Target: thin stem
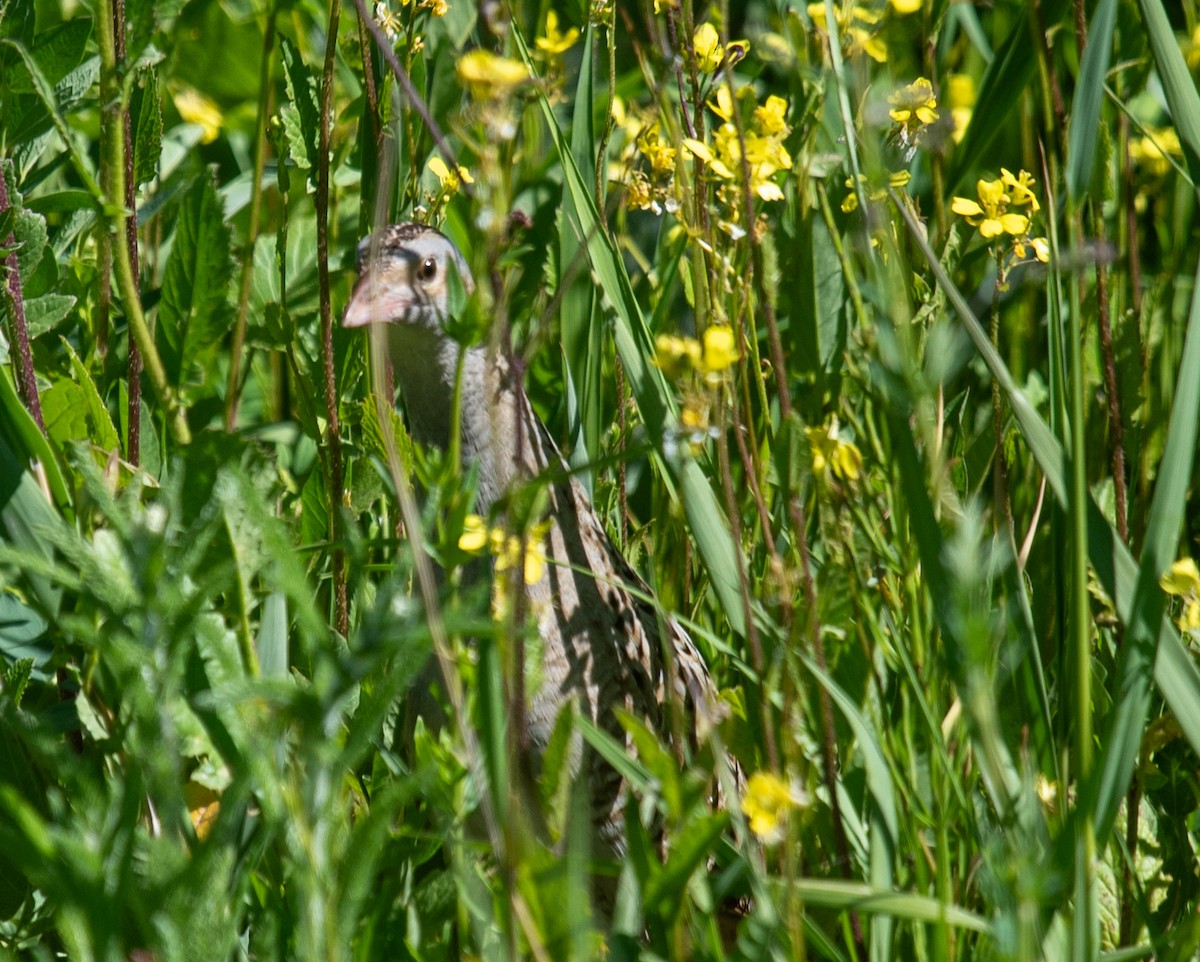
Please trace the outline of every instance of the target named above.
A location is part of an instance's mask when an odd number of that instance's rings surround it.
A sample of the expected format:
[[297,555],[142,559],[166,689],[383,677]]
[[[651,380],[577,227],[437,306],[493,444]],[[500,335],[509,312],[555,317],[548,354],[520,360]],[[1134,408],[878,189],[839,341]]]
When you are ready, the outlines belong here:
[[325,54],[321,85],[317,187],[315,200],[317,216],[317,258],[321,330],[323,383],[327,422],[330,527],[334,546],[331,559],[336,630],[344,636],[349,632],[349,620],[341,507],[343,499],[344,471],[333,347],[333,323],[329,271],[329,158],[334,66],[341,6],[340,0],[330,0]]
[[[125,189],[124,194],[125,207],[132,213],[126,220],[125,239],[135,284],[140,297],[140,273],[136,211],[136,188],[130,114],[127,102],[123,99],[119,109],[123,136]],[[140,424],[142,356],[136,341],[130,338],[127,375],[128,421],[127,460],[136,466],[140,461]],[[118,70],[125,70],[126,48],[124,0],[114,0],[114,47]],[[109,287],[108,273],[111,268],[111,252],[108,253],[109,262],[104,275],[104,287]]]
[[[7,288],[11,304],[12,330],[12,339],[16,347],[15,357],[17,369],[17,380],[23,403],[43,433],[45,432],[29,343],[18,257],[14,249],[7,257],[4,264],[7,277]],[[10,208],[7,183],[3,167],[0,163],[0,215]],[[12,250],[15,242],[11,233],[4,241],[4,246]]]
[[[159,399],[166,411],[169,429],[177,442],[184,445],[191,443],[191,435],[184,410],[171,386],[146,321],[128,245],[119,243],[113,245],[117,281],[131,332],[143,358],[144,366]],[[101,101],[107,103],[126,103],[126,93],[118,75],[114,29],[113,0],[100,0],[96,19],[101,61]],[[125,159],[125,143],[123,132],[107,125],[102,129],[103,147],[103,163],[107,173],[107,182],[111,197],[123,198],[126,192]],[[119,236],[127,234],[130,215],[123,203],[112,205],[115,233]]]
[[231,348],[226,397],[226,430],[231,432],[235,429],[241,388],[241,358],[245,344],[248,309],[254,273],[254,252],[258,235],[267,144],[266,125],[270,104],[275,24],[275,8],[273,4],[268,13],[263,42],[256,121],[253,179],[247,240],[244,249],[238,307]]

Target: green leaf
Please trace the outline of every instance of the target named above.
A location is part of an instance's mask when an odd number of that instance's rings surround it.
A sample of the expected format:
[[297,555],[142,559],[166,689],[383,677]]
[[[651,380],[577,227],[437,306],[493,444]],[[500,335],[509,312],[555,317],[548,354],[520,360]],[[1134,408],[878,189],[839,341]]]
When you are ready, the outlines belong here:
[[[559,219],[558,289],[561,295],[560,323],[568,396],[568,430],[571,440],[570,460],[573,467],[582,468],[599,458],[601,433],[603,428],[601,387],[604,362],[603,325],[589,271],[578,269],[587,255],[570,224],[580,220],[570,188],[564,181]],[[580,107],[574,111],[571,135],[571,152],[579,169],[586,170],[594,163],[595,145],[592,110],[584,106],[593,104],[592,55],[594,29],[587,27],[575,100]],[[591,496],[594,490],[594,476],[589,468],[577,475]]]
[[70,295],[56,294],[47,294],[24,301],[24,305],[28,336],[33,339],[51,330],[67,317],[76,302],[76,298]]
[[287,96],[287,102],[281,109],[282,120],[293,161],[298,168],[308,171],[308,184],[315,191],[319,140],[319,112],[316,82],[295,47],[284,37],[280,37],[280,42]]
[[[30,49],[30,54],[38,65],[45,80],[52,86],[57,84],[81,63],[91,31],[92,20],[80,17],[66,22],[37,35]],[[13,71],[9,84],[10,92],[20,94],[35,93],[32,77],[27,70],[18,69]]]
[[161,101],[156,70],[152,68],[145,71],[143,83],[133,89],[130,108],[131,123],[134,129],[133,145],[134,153],[134,184],[139,185],[149,182],[157,176],[162,144],[163,123]]
[[1141,9],[1155,64],[1177,133],[1184,151],[1193,183],[1200,183],[1200,98],[1166,12],[1159,0],[1138,0]]
[[158,310],[163,351],[163,361],[172,384],[177,387],[186,382],[188,371],[199,368],[200,354],[216,346],[228,329],[231,316],[224,298],[232,272],[229,230],[225,223],[220,201],[210,181],[203,177],[193,185],[184,199],[173,246],[166,265],[160,305]]
[[1104,96],[1104,83],[1110,59],[1117,6],[1116,0],[1101,0],[1094,11],[1074,96],[1069,124],[1069,142],[1067,180],[1069,195],[1078,200],[1091,183],[1099,130],[1100,111]]
[[88,436],[92,443],[106,451],[120,453],[120,443],[118,433],[87,369],[67,340],[63,337],[62,342],[68,354],[76,382],[83,392],[89,432]]
[[0,464],[6,470],[14,470],[13,478],[25,471],[27,462],[37,462],[45,477],[56,504],[61,510],[68,511],[71,505],[71,498],[62,475],[55,452],[22,402],[11,379],[7,365],[0,365],[0,440],[8,441],[4,449],[12,460],[8,466]]
[[[1028,21],[1035,16],[1031,7],[1022,6],[1012,26],[1011,31],[984,74],[969,125],[959,146],[955,152],[947,183],[948,192],[957,188],[967,175],[976,170],[997,135],[1006,128],[1006,119],[1021,101],[1021,97],[1035,70],[1037,59],[1030,51],[1030,30],[1039,28]],[[1040,9],[1041,29],[1052,30],[1062,19],[1067,6],[1065,0],[1048,0]]]

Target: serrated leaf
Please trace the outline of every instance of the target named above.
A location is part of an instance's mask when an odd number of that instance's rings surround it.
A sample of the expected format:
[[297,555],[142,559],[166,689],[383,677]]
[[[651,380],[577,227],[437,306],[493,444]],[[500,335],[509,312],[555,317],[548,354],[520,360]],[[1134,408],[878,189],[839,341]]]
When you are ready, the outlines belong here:
[[62,342],[69,355],[76,382],[84,392],[90,439],[93,443],[107,451],[119,450],[120,444],[116,429],[87,368],[83,363],[68,341],[64,338]]
[[134,140],[134,185],[140,185],[154,179],[158,172],[158,165],[162,147],[162,134],[163,130],[161,102],[156,69],[146,69],[144,82],[133,90],[130,108],[130,115],[135,128]]
[[225,294],[231,275],[230,240],[220,201],[210,181],[204,177],[193,185],[184,199],[174,242],[166,267],[159,310],[160,327],[163,343],[163,361],[171,381],[176,387],[184,382],[186,371],[194,367],[200,354],[217,344],[228,328],[230,313],[226,308]]
[[316,83],[295,47],[285,38],[281,36],[280,41],[288,103],[281,109],[282,120],[292,159],[298,168],[309,171],[308,181],[311,188],[315,191],[319,136],[319,114]]
[[40,263],[48,241],[47,227],[45,218],[27,209],[21,208],[17,210],[13,228],[13,234],[17,247],[19,269],[22,282],[26,283],[30,276]]
[[85,393],[81,387],[68,379],[60,379],[41,395],[41,403],[43,419],[48,437],[61,448],[71,441],[88,439],[88,419],[86,410],[87,402]]
[[[76,18],[38,34],[29,50],[50,85],[56,85],[81,64],[91,32],[92,20],[84,18]],[[28,71],[13,71],[10,89],[15,93],[32,93],[34,89]]]
[[77,300],[72,295],[46,294],[25,301],[24,306],[28,336],[32,339],[51,330],[67,317]]

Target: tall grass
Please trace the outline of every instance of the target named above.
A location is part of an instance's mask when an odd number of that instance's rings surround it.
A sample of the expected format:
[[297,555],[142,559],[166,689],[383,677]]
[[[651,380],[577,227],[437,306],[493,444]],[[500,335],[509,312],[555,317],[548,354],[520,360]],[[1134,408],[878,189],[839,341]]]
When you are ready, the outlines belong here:
[[[1196,842],[1200,600],[1192,484],[1200,401],[1194,186],[1200,155],[1194,4],[1095,2],[715,4],[366,3],[0,0],[0,224],[7,290],[0,400],[0,953],[41,958],[371,958],[1186,959],[1200,951]],[[512,695],[536,684],[537,640],[498,609],[488,580],[459,546],[475,483],[456,453],[425,450],[408,439],[379,350],[340,328],[359,239],[376,225],[404,218],[436,223],[463,249],[477,282],[453,333],[507,352],[617,544],[700,645],[729,711],[711,742],[683,761],[631,718],[635,755],[568,712],[547,752],[536,799],[513,790]],[[625,863],[592,859],[587,798],[566,760],[577,737],[605,756],[632,784]],[[714,813],[703,789],[727,749],[752,777]],[[510,526],[537,522],[536,484],[508,504]],[[618,879],[611,918],[590,897],[603,875]],[[448,681],[441,695],[425,696],[433,663]]]

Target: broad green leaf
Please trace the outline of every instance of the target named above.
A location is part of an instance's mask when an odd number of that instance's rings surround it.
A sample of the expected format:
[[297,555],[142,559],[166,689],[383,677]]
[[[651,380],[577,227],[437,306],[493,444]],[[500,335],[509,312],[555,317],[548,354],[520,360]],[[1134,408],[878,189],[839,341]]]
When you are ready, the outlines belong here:
[[87,437],[92,443],[106,451],[120,451],[120,443],[116,429],[87,369],[66,339],[60,339],[70,359],[76,383],[82,390],[89,432]]
[[45,294],[41,296],[27,300],[24,304],[26,322],[28,335],[31,340],[53,329],[67,317],[76,302],[75,296],[60,294]]
[[225,298],[232,271],[229,232],[217,194],[207,177],[195,182],[184,199],[172,249],[167,262],[158,312],[163,361],[172,384],[178,387],[188,381],[189,372],[200,367],[201,353],[215,347],[228,329],[231,318]]
[[316,83],[295,47],[284,37],[279,37],[288,102],[281,109],[282,120],[293,162],[301,169],[307,171],[309,187],[315,191],[319,136],[319,113]]
[[36,461],[44,474],[49,488],[59,509],[69,512],[71,500],[54,451],[23,404],[12,381],[7,365],[0,365],[0,440],[7,441],[6,450],[12,459],[12,469],[19,474],[25,471],[28,462]]

